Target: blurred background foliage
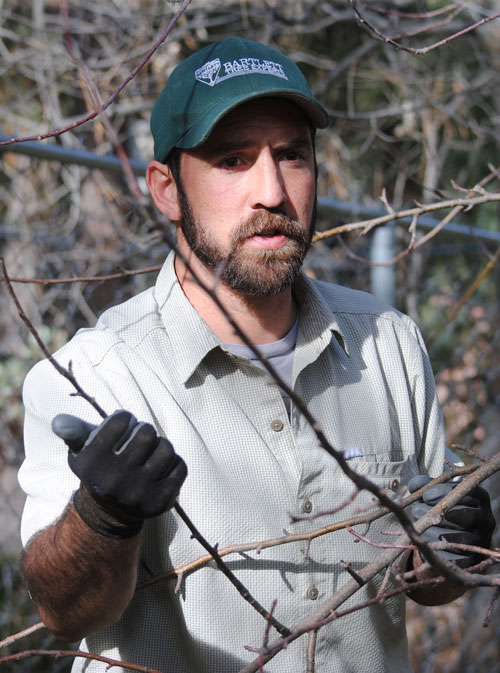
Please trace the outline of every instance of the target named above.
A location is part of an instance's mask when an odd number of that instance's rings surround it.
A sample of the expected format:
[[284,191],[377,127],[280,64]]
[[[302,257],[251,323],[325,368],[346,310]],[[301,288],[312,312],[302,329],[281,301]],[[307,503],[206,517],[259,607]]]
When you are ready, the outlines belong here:
[[[426,54],[418,56],[375,39],[357,20],[348,0],[320,2],[313,0],[194,0],[161,47],[106,111],[129,156],[145,162],[152,156],[147,121],[154,100],[177,63],[208,42],[235,34],[262,41],[289,53],[307,75],[314,92],[331,113],[331,127],[317,136],[319,195],[345,202],[347,212],[319,211],[318,231],[362,218],[361,207],[383,210],[382,193],[394,209],[459,197],[497,168],[486,188],[498,193],[500,89],[500,20],[493,21]],[[443,232],[394,266],[396,284],[395,305],[416,319],[428,343],[447,427],[448,442],[466,446],[487,457],[498,450],[500,437],[499,270],[495,267],[448,325],[445,319],[498,250],[499,240],[475,237],[478,228],[499,234],[498,204],[492,203],[459,214],[455,220],[469,228],[466,236]],[[168,251],[160,232],[143,218],[122,176],[73,164],[45,160],[0,150],[0,252],[12,277],[50,279],[111,274],[122,268],[137,269],[160,264]],[[0,133],[9,137],[35,135],[72,124],[94,108],[86,85],[65,46],[60,0],[4,0],[0,2]],[[0,639],[39,620],[17,577],[18,521],[23,502],[14,478],[23,455],[21,387],[26,372],[41,356],[5,292],[0,293],[0,389],[2,406],[0,441],[1,531]],[[96,5],[74,0],[68,6],[72,40],[105,101],[142,58],[166,26],[180,4],[163,0],[104,0]],[[410,605],[409,631],[415,670],[421,672],[499,671],[500,617],[487,630],[480,628],[489,596],[482,590],[451,605],[427,610]],[[144,289],[154,281],[153,273],[102,282],[15,285],[19,300],[50,350],[55,350],[79,328],[91,324],[104,308]],[[500,1],[461,2],[380,0],[357,5],[371,25],[406,46],[422,49],[500,11]],[[369,292],[371,235],[353,233],[317,242],[307,259],[309,273]],[[97,120],[45,141],[67,148],[107,155],[114,151],[102,122]],[[69,663],[35,658],[3,665],[4,671],[63,671]],[[54,646],[46,632],[39,632],[7,650]],[[407,222],[395,225],[395,253],[406,249],[410,240]],[[498,478],[489,483],[498,517],[500,507]]]

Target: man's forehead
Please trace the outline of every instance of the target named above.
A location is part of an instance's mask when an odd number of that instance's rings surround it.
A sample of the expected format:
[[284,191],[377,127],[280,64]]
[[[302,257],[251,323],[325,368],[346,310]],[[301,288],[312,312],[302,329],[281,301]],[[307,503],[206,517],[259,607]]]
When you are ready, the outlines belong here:
[[210,135],[200,148],[209,144],[221,144],[225,141],[251,145],[258,141],[258,133],[267,131],[273,134],[277,139],[282,138],[284,142],[306,143],[310,145],[312,141],[312,129],[307,117],[300,107],[293,102],[285,98],[269,97],[264,97],[248,101],[234,108],[218,122]]

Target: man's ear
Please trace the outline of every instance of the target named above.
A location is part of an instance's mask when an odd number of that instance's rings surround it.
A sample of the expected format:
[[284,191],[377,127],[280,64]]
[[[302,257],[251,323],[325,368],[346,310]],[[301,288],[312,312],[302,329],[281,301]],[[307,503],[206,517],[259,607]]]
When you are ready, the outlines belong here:
[[181,210],[179,202],[179,197],[176,183],[173,177],[169,166],[156,161],[153,161],[148,164],[146,172],[146,182],[156,207],[173,222],[178,222],[181,218]]

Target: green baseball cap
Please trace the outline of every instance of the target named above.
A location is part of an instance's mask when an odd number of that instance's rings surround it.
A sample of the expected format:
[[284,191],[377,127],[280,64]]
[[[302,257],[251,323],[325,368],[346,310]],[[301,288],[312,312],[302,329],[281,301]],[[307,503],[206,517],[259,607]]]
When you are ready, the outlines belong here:
[[231,110],[246,101],[263,96],[277,96],[291,99],[303,109],[313,126],[324,129],[329,123],[328,112],[313,96],[304,76],[293,61],[278,51],[265,45],[239,37],[232,37],[211,44],[196,52],[175,68],[153,107],[151,118],[151,130],[154,140],[154,158],[163,163],[174,147],[187,149],[197,147],[207,139],[217,122]]

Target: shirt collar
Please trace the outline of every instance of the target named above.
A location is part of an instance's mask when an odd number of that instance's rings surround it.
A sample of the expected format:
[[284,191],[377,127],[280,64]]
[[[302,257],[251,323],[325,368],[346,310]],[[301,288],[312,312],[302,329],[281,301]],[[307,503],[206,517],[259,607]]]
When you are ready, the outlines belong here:
[[[168,256],[158,276],[155,288],[155,297],[171,348],[171,366],[175,367],[180,380],[185,384],[207,355],[217,347],[226,350],[221,342],[190,303],[178,282],[174,266],[175,254],[173,250]],[[349,355],[345,339],[334,314],[314,284],[305,274],[302,272],[294,287],[295,296],[299,306],[300,315],[299,332],[297,344],[306,345],[308,349],[313,351],[316,357],[330,344],[332,333],[347,356]]]
[[349,357],[349,352],[346,340],[335,314],[320,292],[317,282],[312,280],[302,272],[299,277],[294,287],[294,291],[300,310],[300,325],[299,338],[301,344],[308,343],[320,354],[330,343],[333,335],[347,357]]
[[182,383],[186,383],[208,353],[221,345],[220,341],[193,307],[185,295],[177,279],[174,266],[175,254],[173,250],[168,256],[158,276],[155,288],[155,297],[161,317],[166,329],[168,338],[171,348],[170,352],[171,364],[176,369],[178,376]]

